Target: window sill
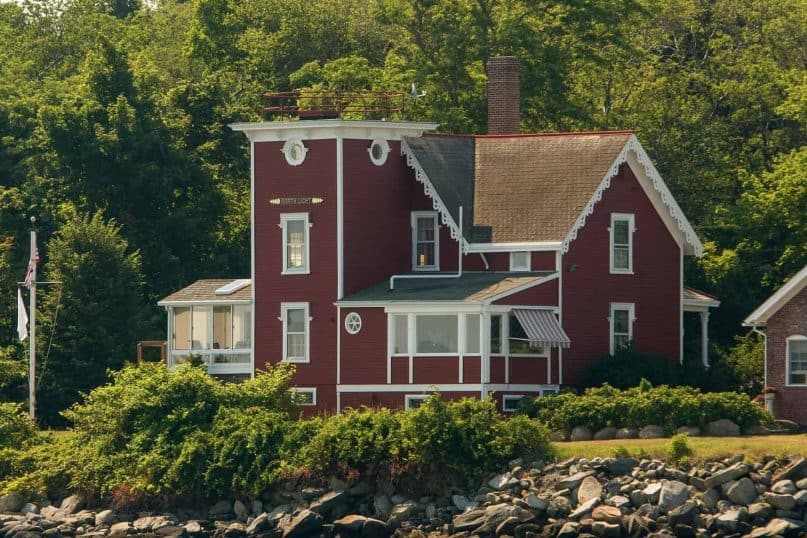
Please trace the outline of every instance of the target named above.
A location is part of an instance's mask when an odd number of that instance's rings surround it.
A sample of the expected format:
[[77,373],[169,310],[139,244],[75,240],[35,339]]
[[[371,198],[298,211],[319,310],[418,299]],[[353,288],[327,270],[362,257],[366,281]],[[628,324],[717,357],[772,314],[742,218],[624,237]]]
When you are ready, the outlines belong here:
[[303,364],[310,363],[310,359],[304,358],[306,359],[302,359],[291,358],[287,359],[281,359],[280,363],[284,363]]
[[437,358],[452,357],[458,357],[460,356],[458,352],[439,353],[435,352],[436,353],[417,353],[413,354],[413,357],[418,358],[429,358],[433,357]]
[[787,388],[807,388],[807,384],[785,384],[784,387]]
[[414,272],[439,272],[440,270],[439,266],[428,266],[426,267],[413,267],[412,270]]
[[610,274],[619,275],[634,275],[634,271],[632,270],[619,270],[611,268],[610,270]]
[[516,358],[550,358],[550,355],[544,354],[510,354],[509,357]]
[[283,271],[282,270],[281,275],[306,275],[310,274],[310,270],[308,269],[304,269],[306,270]]

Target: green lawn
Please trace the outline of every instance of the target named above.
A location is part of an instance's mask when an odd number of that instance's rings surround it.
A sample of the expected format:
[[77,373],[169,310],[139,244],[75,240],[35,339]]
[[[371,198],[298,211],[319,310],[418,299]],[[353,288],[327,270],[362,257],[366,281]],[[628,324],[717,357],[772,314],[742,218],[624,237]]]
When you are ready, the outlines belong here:
[[[704,459],[743,454],[752,458],[767,454],[774,455],[807,454],[807,434],[793,435],[730,437],[690,437],[688,443],[694,452],[693,459]],[[620,439],[620,440],[553,443],[561,459],[574,456],[587,458],[612,456],[617,448],[623,447],[633,455],[645,455],[656,458],[664,458],[670,439]]]

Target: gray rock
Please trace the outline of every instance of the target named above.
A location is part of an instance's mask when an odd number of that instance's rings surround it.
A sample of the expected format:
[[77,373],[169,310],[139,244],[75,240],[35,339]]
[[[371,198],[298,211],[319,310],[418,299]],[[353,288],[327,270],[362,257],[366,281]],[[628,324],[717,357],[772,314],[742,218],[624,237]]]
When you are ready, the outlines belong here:
[[233,506],[231,502],[226,500],[220,500],[213,505],[209,510],[208,513],[211,518],[215,518],[231,514],[233,514]]
[[662,487],[662,483],[655,482],[647,485],[642,491],[646,503],[650,503],[654,504],[658,501]]
[[616,438],[617,428],[613,427],[606,427],[599,430],[594,434],[593,439],[596,440],[611,440]]
[[372,518],[367,518],[362,529],[362,538],[388,538],[392,533],[392,529],[385,523],[379,520]]
[[252,520],[246,528],[246,533],[249,535],[253,535],[258,533],[269,527],[269,519],[268,514],[264,512],[259,515]]
[[635,439],[639,437],[639,433],[637,429],[633,428],[621,428],[617,430],[616,439]]
[[747,513],[746,508],[742,508],[738,509],[732,509],[718,515],[715,519],[716,524],[720,528],[728,530],[733,532],[737,530],[739,524]]
[[744,463],[736,463],[725,469],[715,472],[710,477],[705,480],[701,489],[706,490],[719,486],[724,483],[732,480],[736,480],[745,475],[748,474],[750,467]]
[[507,472],[502,474],[497,475],[492,478],[487,482],[488,486],[496,490],[503,490],[511,487],[519,483],[519,480],[513,477],[511,473]]
[[110,536],[125,536],[129,531],[131,527],[129,522],[125,521],[123,522],[115,523],[111,525],[110,530]]
[[484,509],[475,509],[453,517],[453,522],[454,532],[461,532],[466,531],[470,532],[473,531],[482,525],[487,519]]
[[512,536],[515,532],[516,527],[520,522],[518,518],[514,516],[509,516],[496,526],[495,531],[495,536]]
[[577,488],[582,481],[587,477],[594,475],[594,471],[582,471],[574,474],[565,478],[558,480],[555,485],[555,490],[559,490],[568,489],[572,490]]
[[592,440],[593,436],[591,430],[584,426],[578,426],[571,429],[570,439],[572,442],[579,441],[587,441]]
[[603,463],[608,472],[613,476],[620,476],[628,474],[639,464],[638,460],[631,457],[626,457],[622,458],[607,458]]
[[801,479],[800,479],[795,482],[796,486],[799,490],[807,490],[807,478],[803,478]]
[[300,512],[290,520],[288,524],[283,527],[283,538],[304,538],[316,534],[322,528],[323,520],[322,516],[315,512],[306,509]]
[[586,502],[582,504],[569,514],[569,519],[576,520],[581,519],[591,513],[596,506],[600,504],[600,498],[593,498]]
[[593,476],[588,476],[581,482],[577,490],[577,499],[579,504],[583,504],[594,498],[600,498],[602,495],[603,489],[598,480]]
[[664,481],[662,485],[659,497],[659,507],[663,514],[685,503],[689,497],[689,493],[686,484],[678,481]]
[[0,495],[0,513],[12,513],[20,511],[26,503],[24,498],[19,494],[15,492],[12,492],[4,495]]
[[52,505],[47,506],[40,507],[40,515],[51,520],[59,510],[58,508]]
[[575,538],[579,536],[579,529],[580,525],[576,522],[568,522],[563,525],[558,534],[556,538]]
[[622,495],[616,495],[606,499],[605,504],[611,506],[621,509],[629,509],[631,505],[631,501],[626,497]]
[[803,456],[795,460],[775,474],[772,479],[772,482],[775,483],[786,479],[797,480],[804,477],[807,473],[807,461]]
[[608,523],[604,521],[595,521],[592,525],[592,533],[601,538],[619,538],[621,535],[621,528],[619,524],[612,523]]
[[770,504],[763,502],[759,502],[757,503],[753,503],[748,506],[748,510],[749,516],[753,519],[757,518],[762,519],[769,519],[773,513],[773,509]]
[[456,494],[451,497],[452,504],[461,511],[463,511],[470,505],[471,501],[464,495],[458,495]]
[[691,437],[696,437],[701,435],[701,429],[696,426],[681,426],[675,430],[676,435],[682,433],[687,435]]
[[331,513],[333,509],[342,504],[346,503],[349,499],[349,495],[346,490],[341,491],[332,491],[325,494],[313,502],[309,505],[309,509],[322,515]]
[[39,513],[39,509],[37,505],[29,502],[24,505],[19,511],[20,513],[24,515],[31,514],[37,514]]
[[[183,527],[176,525],[165,525],[154,531],[156,536],[164,537],[179,538],[185,534],[185,530]],[[239,523],[241,532],[237,534],[233,532],[225,532],[224,536],[228,538],[236,538],[236,536],[244,536],[243,525]]]
[[60,511],[68,515],[76,513],[80,510],[85,506],[85,502],[84,498],[80,495],[74,494],[63,499],[60,506]]
[[405,502],[394,506],[388,519],[388,524],[394,527],[400,526],[401,523],[409,518],[416,506],[414,502]]
[[639,430],[639,438],[644,439],[662,438],[665,436],[663,428],[659,426],[655,425],[648,425]]
[[740,480],[731,482],[731,486],[726,489],[726,495],[729,500],[735,504],[747,506],[754,502],[756,500],[757,496],[756,488],[754,483],[749,477],[742,477]]
[[543,512],[547,510],[548,504],[546,501],[538,497],[534,493],[530,493],[523,499],[526,503],[531,509]]
[[551,441],[558,442],[565,442],[569,441],[570,436],[570,432],[563,430],[557,430],[550,433],[549,437]]
[[359,536],[367,519],[367,517],[361,515],[352,514],[343,517],[333,522],[336,531],[340,533],[345,533],[350,536]]
[[794,495],[794,499],[795,499],[798,505],[802,505],[807,504],[807,491],[803,490],[798,490]]
[[263,508],[263,504],[261,500],[257,499],[256,499],[252,501],[251,506],[251,513],[256,516],[264,512]]
[[606,506],[597,506],[592,512],[592,518],[596,521],[606,521],[604,522],[619,524],[622,520],[622,512],[617,508],[613,506]]
[[796,493],[797,489],[793,481],[788,479],[784,479],[786,480],[781,480],[773,484],[771,488],[771,492],[781,494],[792,494]]
[[754,529],[749,536],[752,538],[757,538],[783,536],[795,536],[807,529],[804,523],[805,522],[781,518],[772,519],[764,528]]
[[726,419],[720,419],[715,421],[710,422],[705,425],[704,432],[706,436],[722,437],[739,436],[740,434],[739,426],[730,420]]
[[111,510],[104,510],[95,514],[95,525],[98,526],[107,525],[111,525],[115,520],[115,513]]
[[694,501],[688,500],[679,506],[672,509],[667,513],[669,526],[674,528],[678,525],[693,525],[698,514],[698,508]]
[[245,504],[241,500],[236,500],[233,504],[233,511],[236,517],[240,520],[245,521],[248,516],[248,510]]
[[291,507],[288,505],[279,505],[270,511],[267,515],[270,526],[280,520],[284,517],[291,511]]
[[374,498],[373,503],[374,508],[376,516],[384,520],[388,519],[392,511],[393,505],[390,499],[387,495],[379,495]]
[[796,505],[796,501],[793,495],[787,494],[778,494],[769,492],[764,494],[764,499],[775,508],[781,510],[792,510]]

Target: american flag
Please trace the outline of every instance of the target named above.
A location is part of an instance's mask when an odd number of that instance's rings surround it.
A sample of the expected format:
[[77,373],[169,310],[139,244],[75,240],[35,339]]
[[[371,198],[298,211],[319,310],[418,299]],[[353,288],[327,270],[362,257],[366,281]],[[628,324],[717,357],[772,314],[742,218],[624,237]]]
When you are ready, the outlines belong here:
[[24,282],[25,287],[30,289],[32,283],[34,270],[35,266],[39,263],[40,259],[38,249],[38,247],[35,251],[33,259],[30,260],[28,266]]

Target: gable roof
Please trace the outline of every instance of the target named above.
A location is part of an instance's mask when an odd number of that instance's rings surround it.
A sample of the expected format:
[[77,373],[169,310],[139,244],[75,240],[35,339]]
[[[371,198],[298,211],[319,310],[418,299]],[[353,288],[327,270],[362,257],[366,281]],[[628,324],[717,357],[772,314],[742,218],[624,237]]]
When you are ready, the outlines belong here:
[[630,131],[493,136],[426,135],[418,138],[403,138],[402,151],[437,209],[442,213],[443,223],[450,227],[454,238],[459,236],[459,206],[464,207],[462,228],[466,252],[473,243],[533,243],[556,244],[566,252],[623,163],[628,163],[673,235],[678,238],[686,253],[700,255],[703,247],[694,231],[636,138]]
[[231,304],[244,304],[251,303],[251,283],[240,287],[233,292],[225,295],[216,293],[217,290],[234,282],[237,279],[203,279],[197,281],[182,289],[175,292],[159,301],[157,305],[164,306],[186,304],[210,304],[214,303]]
[[800,271],[793,276],[777,291],[773,294],[755,310],[743,321],[743,325],[751,327],[766,325],[768,320],[779,310],[807,286],[807,264]]

